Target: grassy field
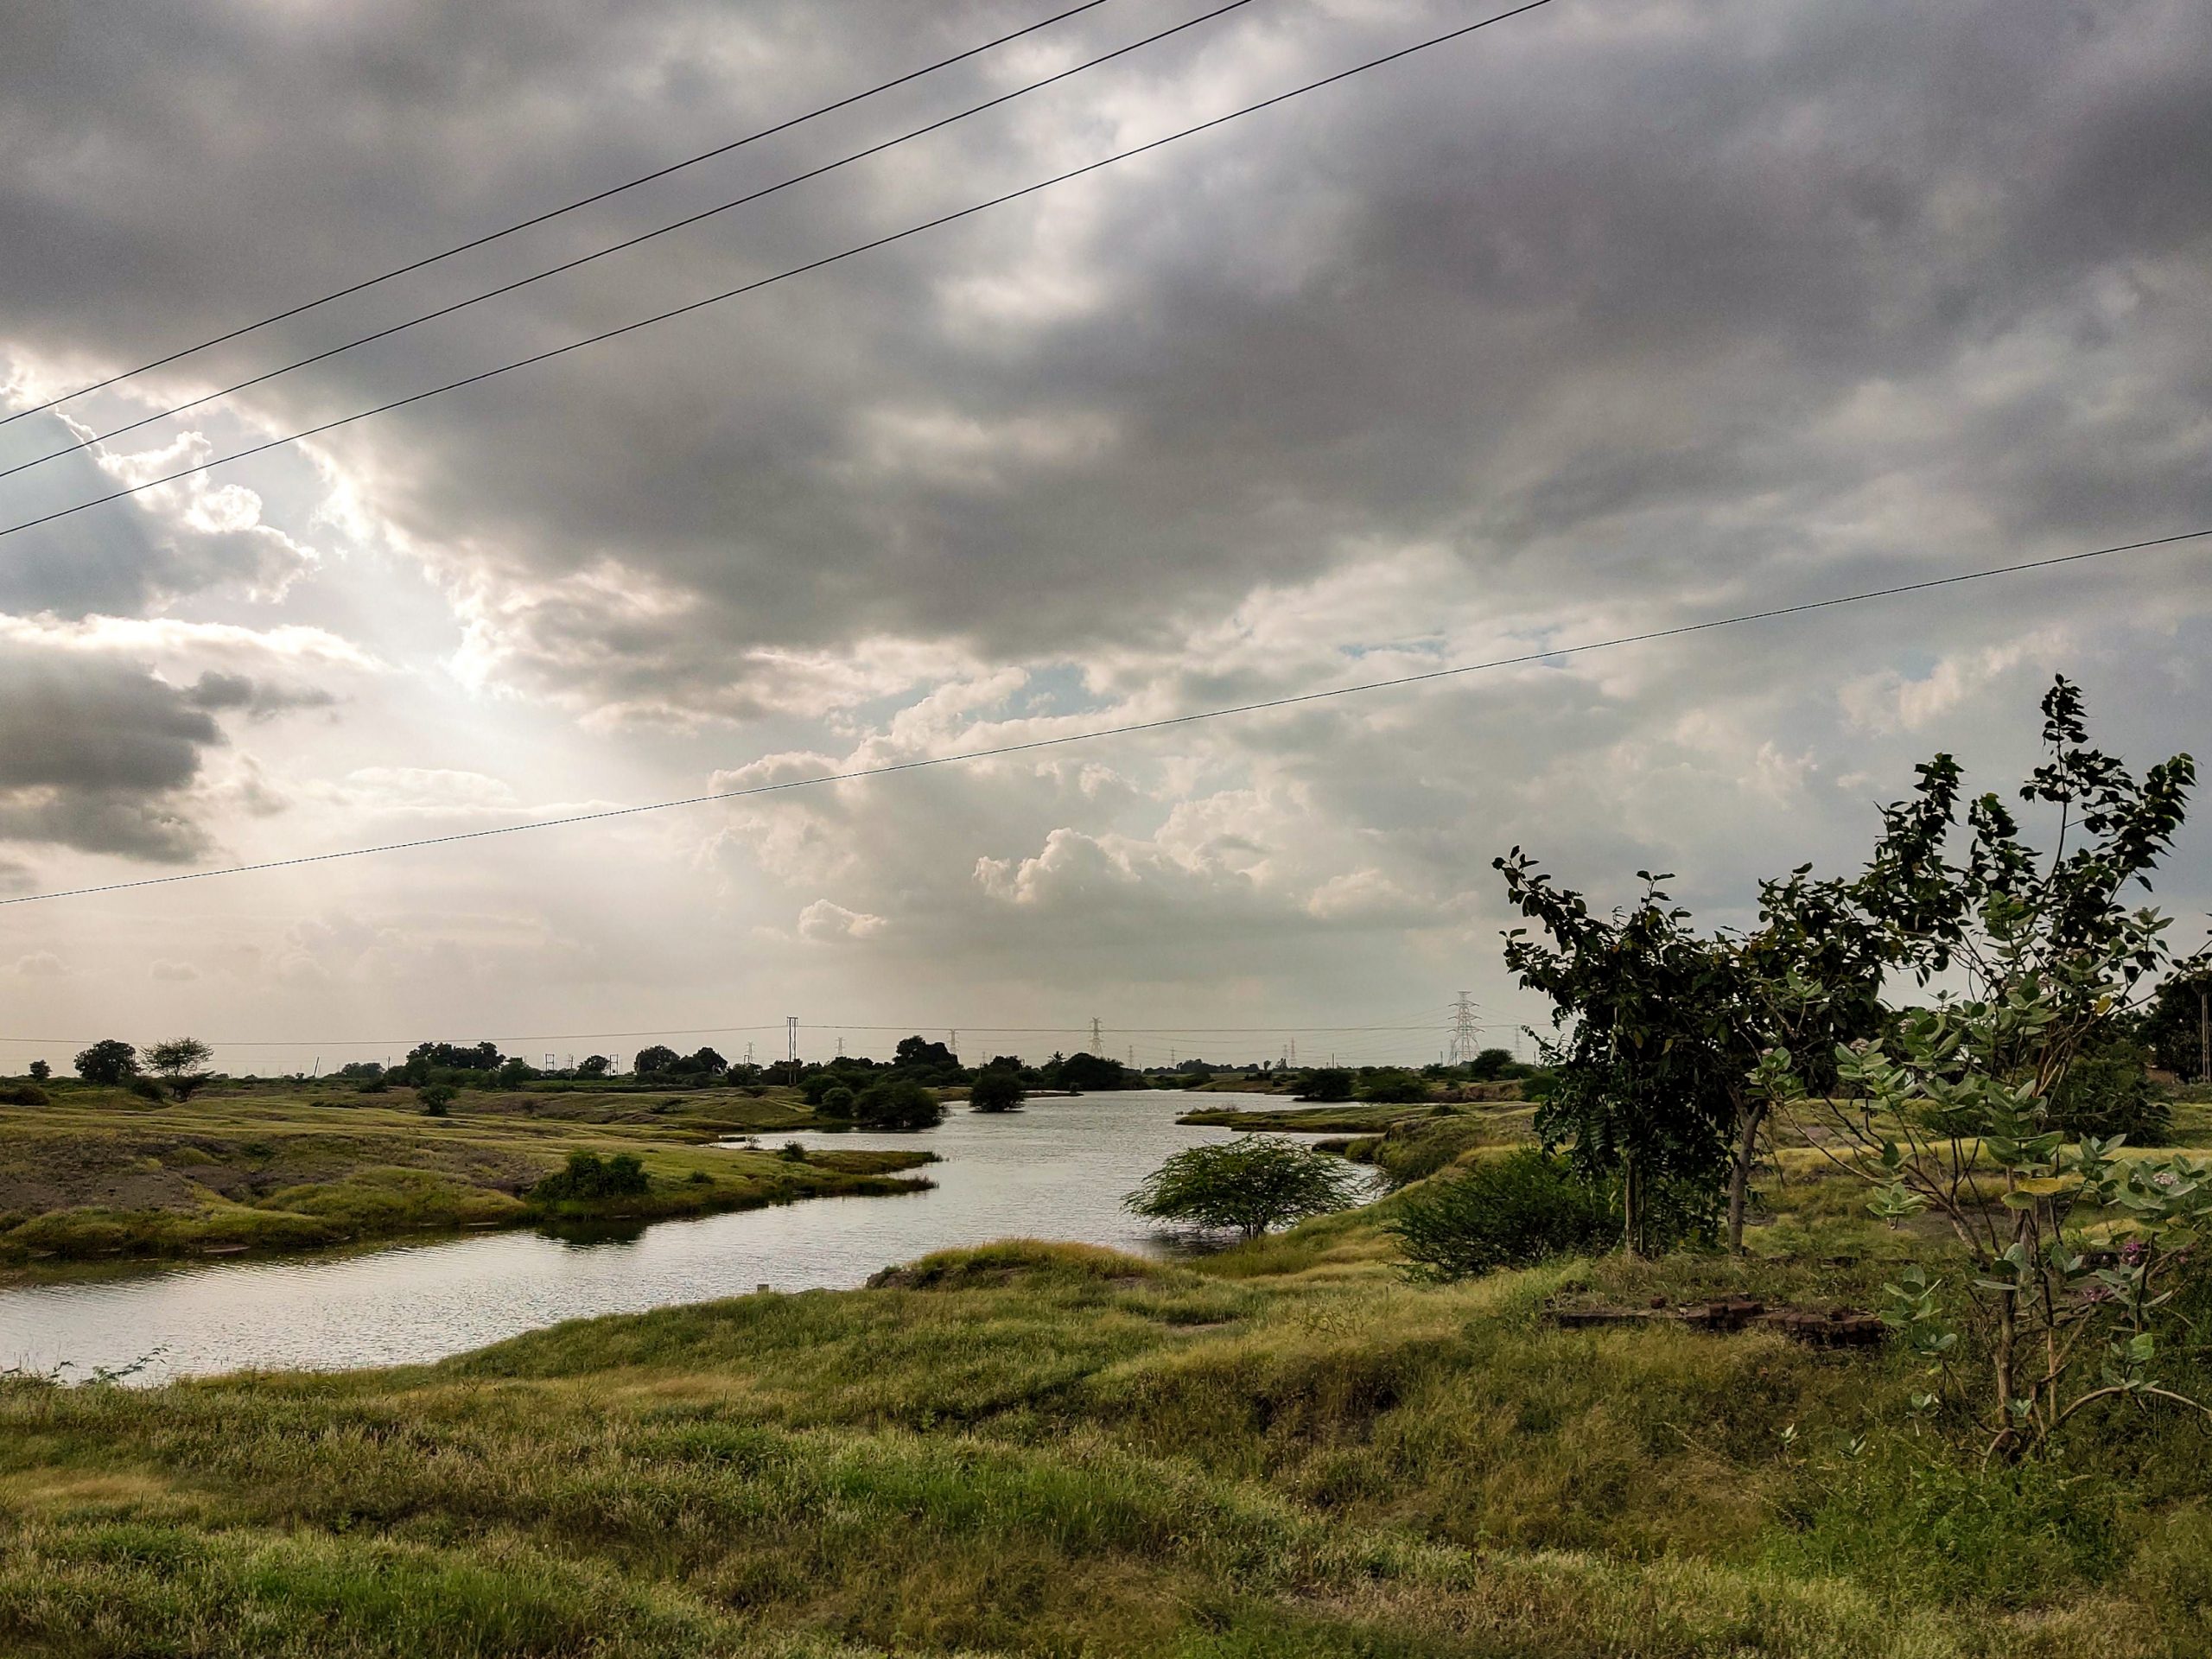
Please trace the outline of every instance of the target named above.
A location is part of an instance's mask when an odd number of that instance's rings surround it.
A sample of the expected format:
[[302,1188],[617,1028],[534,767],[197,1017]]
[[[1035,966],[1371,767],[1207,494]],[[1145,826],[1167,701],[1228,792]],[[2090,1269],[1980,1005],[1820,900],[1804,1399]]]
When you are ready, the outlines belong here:
[[[915,1179],[893,1173],[928,1160],[928,1154],[816,1152],[796,1160],[776,1153],[774,1133],[813,1122],[802,1105],[725,1090],[684,1096],[461,1094],[448,1117],[425,1117],[405,1090],[372,1095],[293,1086],[207,1092],[184,1104],[150,1103],[122,1090],[56,1090],[49,1104],[0,1106],[0,1272],[22,1273],[90,1259],[316,1248],[423,1230],[512,1225],[558,1217],[529,1196],[532,1186],[575,1151],[637,1154],[651,1179],[651,1192],[594,1205],[561,1206],[556,1215],[651,1217],[704,1213],[827,1194],[912,1190]],[[748,1130],[762,1136],[762,1150],[744,1152],[711,1145],[716,1135]]]
[[[1750,1261],[1689,1252],[1659,1262],[1569,1262],[1440,1288],[1402,1281],[1382,1205],[1173,1267],[1081,1247],[1016,1243],[925,1259],[861,1292],[773,1294],[560,1326],[432,1367],[375,1373],[213,1379],[148,1390],[0,1383],[0,1651],[29,1655],[769,1655],[897,1651],[1056,1655],[1700,1656],[2127,1658],[2212,1653],[2212,1442],[2180,1416],[2113,1413],[2062,1466],[1982,1471],[1900,1427],[1913,1376],[1894,1352],[1821,1353],[1764,1330],[1723,1336],[1665,1325],[1568,1332],[1543,1318],[1551,1299],[1678,1300],[1729,1292],[1862,1306],[1927,1240],[1868,1223],[1852,1191],[1793,1154],[1786,1184],[1770,1185]],[[1510,1111],[1413,1120],[1387,1138],[1480,1159],[1517,1136]],[[2212,1356],[2202,1343],[2172,1372],[2179,1386],[2212,1390]]]

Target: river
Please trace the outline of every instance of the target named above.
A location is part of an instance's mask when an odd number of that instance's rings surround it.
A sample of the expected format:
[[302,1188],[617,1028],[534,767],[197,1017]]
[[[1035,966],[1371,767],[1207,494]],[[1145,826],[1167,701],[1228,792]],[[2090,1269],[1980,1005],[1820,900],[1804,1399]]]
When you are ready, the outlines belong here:
[[169,1268],[0,1290],[0,1367],[69,1365],[72,1378],[153,1357],[132,1382],[250,1369],[337,1369],[427,1362],[569,1319],[645,1310],[749,1293],[763,1283],[780,1291],[859,1287],[874,1272],[940,1249],[1024,1236],[1158,1252],[1166,1247],[1158,1232],[1121,1210],[1122,1196],[1175,1149],[1231,1136],[1231,1130],[1177,1126],[1174,1116],[1191,1107],[1280,1107],[1279,1098],[1158,1091],[1038,1099],[1020,1113],[986,1116],[956,1108],[937,1131],[904,1135],[808,1133],[768,1137],[818,1147],[931,1148],[942,1160],[918,1171],[938,1183],[933,1191],[905,1196],[829,1198],[654,1225],[618,1236],[566,1237],[518,1230],[338,1255]]

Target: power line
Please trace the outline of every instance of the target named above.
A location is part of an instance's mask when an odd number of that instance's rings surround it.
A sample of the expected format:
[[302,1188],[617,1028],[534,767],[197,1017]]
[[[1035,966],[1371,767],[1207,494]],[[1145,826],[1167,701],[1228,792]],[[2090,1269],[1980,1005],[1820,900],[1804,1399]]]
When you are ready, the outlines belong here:
[[0,899],[3,907],[285,868],[632,817],[652,812],[865,779],[1143,733],[1593,652],[2070,564],[2212,537],[2212,525],[2185,532],[1724,617],[1402,676],[1086,731],[663,801],[310,855]]
[[2,479],[126,435],[147,426],[411,329],[679,231],[892,149],[1213,20],[1249,3],[1251,0],[1229,0],[1212,10],[943,118],[739,197],[533,273],[400,321],[229,385],[0,469]]
[[739,286],[572,342],[281,436],[0,529],[0,537],[11,535],[245,459],[609,340],[827,267],[1079,178],[1542,7],[1552,0],[1526,0],[1523,4],[1369,60],[1158,138],[969,206]]
[[320,307],[537,226],[848,107],[1037,32],[1103,4],[1107,0],[1085,0],[1080,4],[880,84],[698,154],[342,288],[48,400],[0,417],[0,426],[49,409]]

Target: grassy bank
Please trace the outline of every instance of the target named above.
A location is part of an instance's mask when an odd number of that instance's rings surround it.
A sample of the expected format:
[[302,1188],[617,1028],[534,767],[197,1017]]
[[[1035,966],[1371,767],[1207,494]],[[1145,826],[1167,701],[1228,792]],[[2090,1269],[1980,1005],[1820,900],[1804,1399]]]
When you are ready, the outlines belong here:
[[1427,1115],[1430,1108],[1421,1104],[1376,1104],[1336,1103],[1267,1109],[1201,1109],[1184,1113],[1176,1120],[1179,1124],[1222,1127],[1250,1132],[1319,1133],[1355,1135],[1379,1133],[1402,1119]]
[[[915,1179],[895,1173],[928,1160],[925,1147],[908,1153],[816,1152],[799,1159],[710,1144],[730,1128],[772,1129],[810,1122],[800,1108],[716,1091],[708,1097],[461,1095],[448,1117],[425,1117],[402,1090],[378,1096],[266,1089],[204,1095],[183,1104],[149,1103],[124,1090],[60,1090],[44,1106],[0,1106],[0,1272],[87,1260],[316,1248],[420,1231],[520,1224],[550,1218],[650,1218],[699,1214],[829,1194],[910,1190]],[[531,1189],[575,1152],[639,1156],[650,1183],[645,1192],[594,1203],[539,1204]]]
[[[2120,1414],[2062,1470],[1981,1472],[1897,1427],[1916,1377],[1894,1352],[1827,1354],[1763,1330],[1722,1336],[1664,1325],[1568,1332],[1543,1317],[1552,1298],[1635,1302],[1737,1292],[1863,1306],[1926,1240],[1869,1224],[1844,1192],[1805,1167],[1773,1189],[1751,1261],[1691,1253],[1656,1263],[1571,1262],[1434,1289],[1398,1277],[1385,1205],[1173,1267],[1079,1247],[1014,1243],[925,1259],[861,1292],[768,1295],[561,1326],[432,1367],[375,1373],[208,1380],[144,1391],[0,1385],[0,1650],[23,1654],[683,1655],[882,1651],[1194,1656],[1891,1656],[2136,1659],[2212,1651],[2212,1529],[2204,1438],[2179,1416]],[[2176,1375],[2186,1387],[2212,1384],[2201,1350]]]

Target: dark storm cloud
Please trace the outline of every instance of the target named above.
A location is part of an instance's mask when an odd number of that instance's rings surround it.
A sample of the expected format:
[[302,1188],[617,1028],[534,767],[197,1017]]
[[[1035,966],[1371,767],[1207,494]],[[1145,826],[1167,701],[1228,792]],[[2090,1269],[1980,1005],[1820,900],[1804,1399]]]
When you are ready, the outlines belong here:
[[[418,407],[333,441],[378,480],[377,499],[474,595],[499,672],[592,702],[741,712],[777,694],[771,646],[837,650],[874,635],[958,642],[997,658],[1078,657],[1223,613],[1258,584],[1298,582],[1379,546],[1438,543],[1506,610],[1557,608],[1600,591],[1629,606],[1801,580],[1808,562],[1960,557],[2212,517],[2201,420],[2212,379],[2204,256],[2212,219],[2212,11],[2181,0],[1904,6],[1560,2],[1542,12],[1105,177],[569,360]],[[41,356],[107,368],[737,133],[1038,13],[1006,5],[773,7],[519,5],[39,9],[11,29],[0,136],[22,160],[0,183],[0,332]],[[1230,22],[858,172],[255,395],[272,420],[324,416],[834,250],[1465,20],[1456,3],[1355,10],[1264,0]],[[994,62],[346,312],[363,323],[760,182],[1021,77]],[[1179,15],[1132,0],[1087,17],[1069,38],[1118,43]],[[82,569],[23,562],[7,580],[61,592]],[[277,331],[266,349],[340,338],[336,316]]]
[[208,671],[184,692],[184,701],[194,709],[213,712],[242,711],[253,720],[264,720],[289,710],[332,707],[337,699],[322,688],[281,686],[236,674]]
[[192,692],[171,686],[132,664],[12,644],[0,646],[0,841],[53,844],[162,861],[188,860],[205,850],[208,839],[188,814],[183,798],[200,774],[203,753],[224,741],[220,729]]

